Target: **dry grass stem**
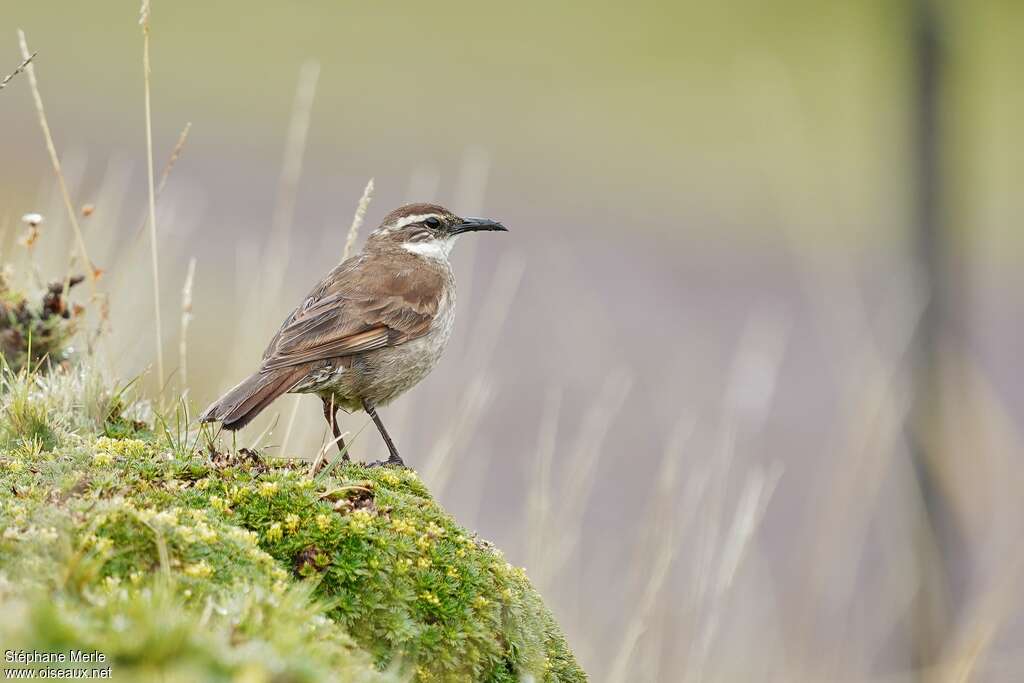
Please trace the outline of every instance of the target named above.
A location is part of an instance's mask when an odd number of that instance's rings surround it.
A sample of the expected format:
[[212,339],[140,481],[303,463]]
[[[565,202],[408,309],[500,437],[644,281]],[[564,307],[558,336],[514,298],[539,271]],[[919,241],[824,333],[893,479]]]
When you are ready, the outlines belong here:
[[280,418],[280,413],[277,413],[271,421],[255,438],[248,442],[246,448],[250,450],[255,451],[259,449],[260,445],[269,435],[273,433],[276,428]]
[[[289,263],[292,239],[290,235],[295,211],[297,191],[303,165],[307,139],[320,70],[318,61],[307,61],[300,69],[285,144],[281,171],[268,241],[259,249],[247,244],[239,246],[239,298],[241,308],[240,319],[258,322],[245,338],[255,338],[271,332],[271,321],[262,314],[267,302],[275,300],[280,294]],[[250,265],[255,262],[264,263],[264,274],[256,287],[247,279]],[[245,354],[237,353],[230,370],[233,375],[247,370],[243,365]]]
[[143,0],[140,15],[143,37],[143,63],[147,168],[148,200],[150,235],[150,246],[155,324],[156,348],[156,363],[158,375],[158,386],[162,388],[165,380],[163,353],[161,302],[159,283],[159,254],[157,240],[156,217],[156,195],[155,190],[152,133],[150,41],[150,0]]
[[[478,216],[483,210],[484,200],[490,172],[490,157],[486,151],[478,147],[470,147],[465,150],[462,158],[454,194],[454,210],[461,216]],[[474,274],[478,240],[465,240],[453,257],[460,273],[460,307],[467,311],[471,306],[475,295]]]
[[7,87],[8,83],[15,77],[24,71],[36,56],[39,52],[34,52],[26,58],[16,67],[14,71],[9,74],[0,81],[0,91]]
[[192,302],[193,286],[196,263],[196,258],[192,257],[189,261],[187,272],[182,291],[181,320],[179,347],[179,374],[182,394],[186,393],[188,386],[187,379],[187,337],[188,329],[192,316]]
[[455,463],[455,455],[468,441],[473,435],[494,393],[491,384],[485,376],[476,376],[466,387],[459,401],[455,419],[441,436],[436,440],[422,472],[423,479],[430,484],[436,495],[442,495],[450,479]]
[[[281,274],[287,265],[290,251],[290,233],[295,210],[298,185],[301,176],[313,104],[315,98],[320,70],[319,62],[309,61],[301,66],[286,139],[282,168],[272,222],[268,253],[274,254],[268,262],[278,263]],[[268,286],[276,287],[279,279],[267,278]]]
[[557,448],[558,425],[562,396],[561,391],[549,389],[545,397],[544,406],[539,430],[534,463],[534,477],[529,490],[527,504],[527,526],[528,560],[533,571],[533,576],[539,587],[544,588],[548,577],[541,569],[547,567],[546,552],[549,542],[548,530],[553,523],[551,516],[551,478],[552,466]]
[[348,232],[341,259],[342,262],[349,258],[352,254],[359,231],[364,221],[371,199],[374,188],[374,179],[370,178],[359,201]]
[[592,491],[606,438],[614,419],[626,401],[633,383],[632,374],[623,368],[609,372],[601,389],[585,415],[573,447],[567,459],[565,478],[566,483],[561,490],[561,504],[556,514],[563,531],[559,543],[548,549],[548,564],[543,570],[548,577],[554,578],[562,571],[577,550],[581,537],[586,503]]
[[692,420],[680,419],[668,443],[656,480],[656,491],[649,509],[647,528],[659,530],[648,539],[648,552],[637,554],[635,573],[646,578],[641,595],[622,633],[619,650],[612,662],[607,680],[612,683],[631,681],[630,673],[635,671],[634,664],[640,639],[648,630],[670,572],[671,567],[679,548],[677,524],[674,513],[678,506],[677,483],[680,462],[685,444],[693,434],[694,424]]
[[[180,135],[171,153],[162,170],[159,182],[156,188],[155,195],[156,200],[159,200],[165,188],[171,173],[183,150],[186,143],[191,126],[191,122],[187,122]],[[135,239],[137,239],[145,230],[149,222],[147,218],[136,232]]]
[[492,392],[482,373],[488,364],[496,344],[510,304],[518,289],[524,269],[524,264],[520,258],[507,257],[498,265],[498,270],[486,296],[489,303],[474,328],[471,347],[466,354],[465,366],[478,373],[460,399],[457,419],[435,443],[424,469],[424,477],[440,495],[447,483],[455,463],[454,456],[458,451],[458,446],[468,441],[474,432]]
[[[53,169],[57,179],[64,206],[74,233],[77,248],[84,267],[86,268],[91,297],[95,298],[97,291],[96,282],[99,272],[90,260],[78,220],[78,216],[71,198],[46,116],[33,65],[29,58],[33,55],[29,51],[25,34],[20,28],[18,32],[20,50],[26,62],[25,70],[28,76],[35,106]],[[69,270],[65,277],[63,296],[67,296],[71,274]]]
[[298,412],[301,401],[300,395],[293,395],[289,397],[292,404],[288,419],[286,425],[281,445],[281,453],[282,457],[287,457],[288,448],[294,425]]

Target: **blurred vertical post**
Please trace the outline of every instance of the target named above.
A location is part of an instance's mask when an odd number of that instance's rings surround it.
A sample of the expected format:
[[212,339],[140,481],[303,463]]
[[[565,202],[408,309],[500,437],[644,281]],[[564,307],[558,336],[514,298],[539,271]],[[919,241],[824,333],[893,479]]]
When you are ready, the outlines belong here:
[[910,0],[912,55],[912,155],[914,223],[913,254],[927,300],[910,358],[913,399],[907,436],[923,506],[914,527],[915,554],[917,559],[918,590],[911,618],[913,646],[912,660],[922,681],[931,679],[947,637],[951,596],[949,591],[950,555],[946,505],[941,488],[936,436],[941,429],[942,399],[942,357],[949,328],[951,302],[954,285],[950,257],[950,237],[942,208],[944,192],[943,124],[942,109],[945,59],[939,11],[935,0]]

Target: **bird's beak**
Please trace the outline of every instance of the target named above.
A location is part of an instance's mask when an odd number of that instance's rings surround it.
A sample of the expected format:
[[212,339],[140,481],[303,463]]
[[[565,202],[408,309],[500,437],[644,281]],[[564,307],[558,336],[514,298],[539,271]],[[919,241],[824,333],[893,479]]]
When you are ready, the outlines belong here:
[[499,222],[488,219],[478,218],[465,218],[451,229],[451,234],[454,235],[472,231],[507,231],[507,228]]

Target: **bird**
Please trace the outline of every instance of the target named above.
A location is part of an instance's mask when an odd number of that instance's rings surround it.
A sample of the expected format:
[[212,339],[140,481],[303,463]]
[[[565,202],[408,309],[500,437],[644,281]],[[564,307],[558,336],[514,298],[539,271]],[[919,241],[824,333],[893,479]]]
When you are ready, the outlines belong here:
[[453,328],[456,297],[455,277],[448,257],[457,238],[466,233],[478,231],[508,231],[501,222],[484,218],[463,218],[435,203],[415,203],[402,206],[388,213],[377,228],[370,233],[361,252],[334,267],[288,316],[267,346],[257,370],[219,398],[200,415],[200,423],[219,422],[225,430],[240,430],[276,399],[285,393],[314,394],[322,399],[324,416],[344,461],[350,459],[338,423],[337,412],[364,410],[375,424],[389,451],[388,459],[371,465],[406,466],[377,411],[420,382],[437,365]]

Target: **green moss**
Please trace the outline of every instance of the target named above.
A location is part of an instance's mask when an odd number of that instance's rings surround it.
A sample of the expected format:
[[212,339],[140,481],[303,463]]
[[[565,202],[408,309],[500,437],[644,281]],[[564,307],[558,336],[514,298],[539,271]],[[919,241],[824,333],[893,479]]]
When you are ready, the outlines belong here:
[[[10,589],[0,589],[0,612],[19,601],[27,617],[7,626],[4,640],[43,648],[96,647],[115,659],[111,666],[140,680],[169,672],[188,680],[228,680],[252,670],[266,677],[286,673],[284,680],[386,680],[390,678],[449,681],[585,681],[559,629],[522,570],[509,565],[498,551],[453,522],[412,471],[345,465],[318,481],[308,477],[305,464],[265,463],[248,453],[232,455],[195,447],[198,440],[176,430],[130,430],[145,439],[108,437],[110,420],[101,416],[92,428],[66,428],[84,421],[55,422],[43,415],[52,438],[43,442],[7,418],[0,426],[12,433],[0,449],[0,484],[5,496],[0,504],[0,569]],[[15,394],[5,393],[5,411]],[[33,398],[47,406],[46,395]]]

